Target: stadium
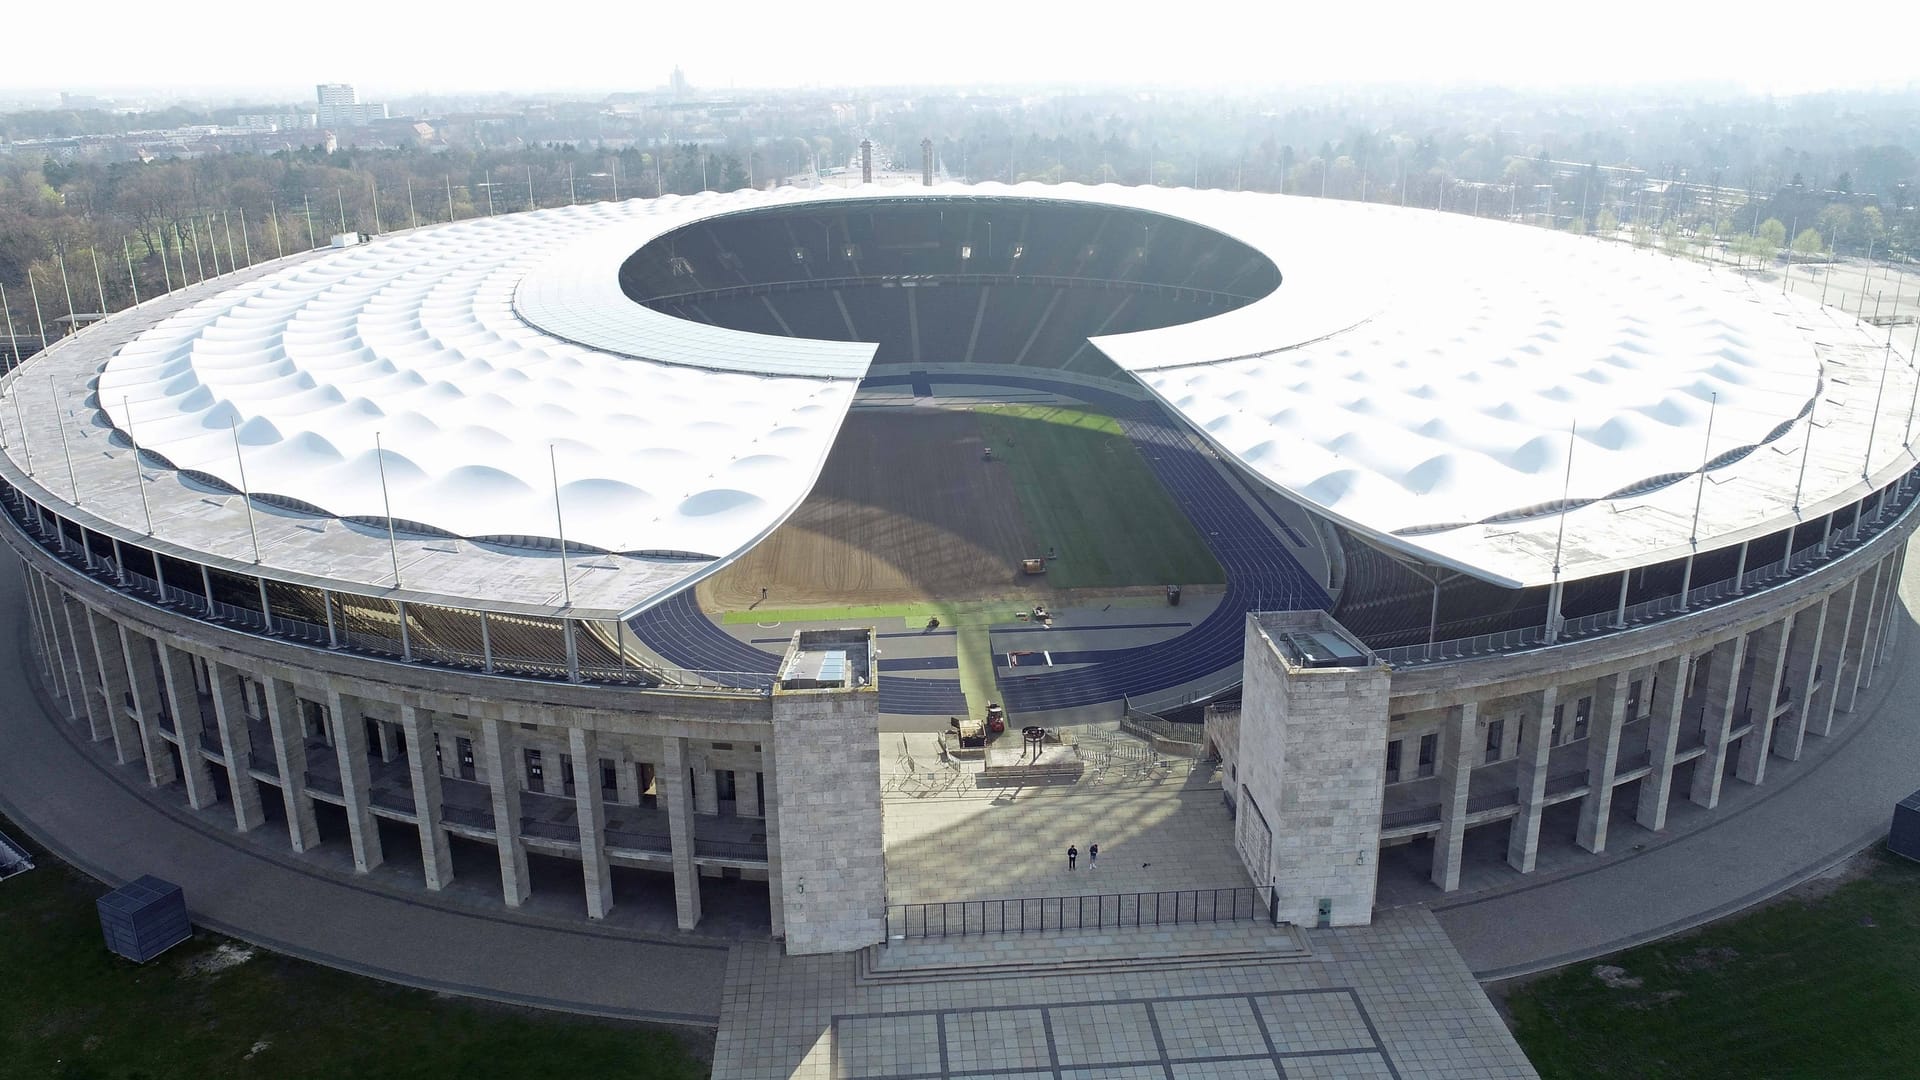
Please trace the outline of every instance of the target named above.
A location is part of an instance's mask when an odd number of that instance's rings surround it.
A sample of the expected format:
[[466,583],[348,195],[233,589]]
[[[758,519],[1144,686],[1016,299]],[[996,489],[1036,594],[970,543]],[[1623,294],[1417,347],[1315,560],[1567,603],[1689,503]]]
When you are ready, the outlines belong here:
[[583,884],[589,918],[665,896],[683,930],[719,910],[806,952],[854,950],[908,929],[887,878],[880,795],[880,732],[937,732],[1001,703],[1015,726],[1203,719],[1246,875],[1287,922],[1366,923],[1386,860],[1458,889],[1471,838],[1519,873],[1534,870],[1543,835],[1602,852],[1612,829],[1662,830],[1672,800],[1713,808],[1727,780],[1751,784],[1830,729],[1889,651],[1914,489],[1914,360],[1874,326],[1722,269],[1513,224],[1385,206],[1238,192],[1024,184],[754,191],[565,207],[416,228],[248,266],[142,303],[63,339],[5,376],[0,487],[49,687],[86,735],[196,809],[230,804],[236,829],[283,829],[296,852],[344,842],[358,871],[416,861],[427,890],[497,873],[507,905]]

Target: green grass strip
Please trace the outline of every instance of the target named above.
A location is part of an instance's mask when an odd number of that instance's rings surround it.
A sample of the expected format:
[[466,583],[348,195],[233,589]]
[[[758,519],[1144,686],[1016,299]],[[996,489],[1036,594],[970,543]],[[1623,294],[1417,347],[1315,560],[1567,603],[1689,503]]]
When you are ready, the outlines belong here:
[[1062,588],[1091,588],[1162,584],[1213,584],[1223,582],[1225,574],[1186,515],[1177,506],[1112,417],[1061,406],[999,405],[978,408],[979,425],[997,463],[1009,470],[1021,508],[1036,544],[1058,552],[1048,571],[1049,584]]

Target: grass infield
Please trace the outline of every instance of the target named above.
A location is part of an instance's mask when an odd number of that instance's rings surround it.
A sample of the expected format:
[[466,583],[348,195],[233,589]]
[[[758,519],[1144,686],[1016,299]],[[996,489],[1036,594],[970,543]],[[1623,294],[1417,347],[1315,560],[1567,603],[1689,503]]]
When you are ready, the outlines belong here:
[[[1792,898],[1691,934],[1662,941],[1526,983],[1509,993],[1508,1002],[1519,1042],[1543,1078],[1829,1078],[1912,1077],[1920,1074],[1920,866],[1882,851],[1861,857],[1865,873],[1820,895]],[[1595,973],[1602,964],[1620,969],[1610,985]]]
[[1053,547],[1059,556],[1048,565],[1049,584],[1062,588],[1112,587],[1148,584],[1216,584],[1224,581],[1224,573],[1185,514],[1178,508],[1114,419],[1100,414],[1059,406],[993,405],[976,408],[981,432],[997,463],[1010,470],[1020,506],[1032,535],[1042,548]]
[[[109,890],[28,843],[39,868],[0,883],[0,1079],[199,1080],[203,1078],[396,1078],[573,1076],[641,1080],[690,1080],[709,1076],[708,1066],[689,1047],[710,1055],[712,1037],[463,1001],[390,985],[257,950],[245,962],[214,970],[238,945],[204,931],[143,967],[124,961],[105,950],[93,901]],[[25,843],[22,832],[0,818],[0,828]]]

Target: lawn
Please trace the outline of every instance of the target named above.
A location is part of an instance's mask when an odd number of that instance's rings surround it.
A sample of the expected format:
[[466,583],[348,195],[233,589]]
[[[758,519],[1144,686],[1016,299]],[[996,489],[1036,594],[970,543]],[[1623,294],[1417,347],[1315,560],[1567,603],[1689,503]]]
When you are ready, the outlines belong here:
[[1864,857],[1865,875],[1812,898],[1790,899],[1695,933],[1632,950],[1599,962],[1622,969],[1611,986],[1596,975],[1596,963],[1581,964],[1515,989],[1508,999],[1518,1040],[1544,1078],[1605,1077],[1662,1078],[1912,1077],[1920,1074],[1920,866],[1882,852]]
[[[393,986],[259,951],[239,965],[209,972],[207,963],[238,945],[205,932],[143,967],[113,957],[103,947],[93,901],[107,890],[30,845],[39,869],[0,883],[0,1079],[198,1080],[202,1078],[400,1078],[569,1076],[657,1080],[706,1077],[709,1069],[691,1050],[710,1055],[711,1037],[471,1003]],[[24,841],[21,831],[0,819],[0,829]]]
[[1172,584],[1213,584],[1225,581],[1223,571],[1198,534],[1112,418],[1081,410],[1054,406],[1000,405],[977,408],[980,429],[996,460],[1011,472],[1023,515],[1036,542],[1058,551],[1047,572],[1052,586],[1066,588]]

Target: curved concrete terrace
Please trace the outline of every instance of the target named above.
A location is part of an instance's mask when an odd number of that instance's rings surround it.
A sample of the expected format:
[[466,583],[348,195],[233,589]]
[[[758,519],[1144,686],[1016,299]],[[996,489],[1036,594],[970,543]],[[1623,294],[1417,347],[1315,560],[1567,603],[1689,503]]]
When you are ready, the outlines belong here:
[[[562,913],[511,913],[456,896],[433,898],[401,884],[259,849],[234,834],[224,814],[190,812],[98,752],[47,707],[38,689],[18,615],[0,625],[0,685],[17,705],[0,713],[0,807],[38,842],[109,884],[154,871],[183,883],[201,925],[292,955],[401,984],[517,1004],[620,1018],[716,1026],[730,940],[586,926]],[[1607,856],[1543,852],[1541,873],[1524,878],[1488,873],[1474,893],[1422,897],[1395,886],[1393,856],[1383,870],[1382,903],[1422,904],[1433,910],[1477,976],[1495,980],[1577,961],[1699,925],[1770,897],[1828,868],[1884,833],[1891,804],[1920,784],[1920,722],[1897,707],[1920,692],[1913,634],[1900,633],[1890,667],[1830,738],[1812,742],[1802,762],[1777,762],[1778,780],[1761,789],[1732,785],[1720,810],[1691,812],[1677,804],[1669,830]],[[21,612],[19,579],[0,574],[0,601]],[[1909,579],[1901,587],[1910,612],[1920,589]]]

